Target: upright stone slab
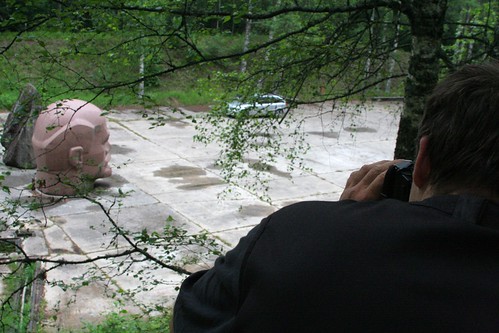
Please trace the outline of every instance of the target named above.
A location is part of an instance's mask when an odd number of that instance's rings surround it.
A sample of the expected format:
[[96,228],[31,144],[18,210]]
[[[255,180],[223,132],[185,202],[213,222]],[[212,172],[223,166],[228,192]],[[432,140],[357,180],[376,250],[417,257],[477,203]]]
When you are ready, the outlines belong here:
[[3,161],[6,165],[26,169],[32,169],[36,167],[36,163],[32,145],[32,139],[34,124],[43,107],[41,103],[41,98],[35,87],[28,83],[21,93],[6,121],[0,142],[5,149]]

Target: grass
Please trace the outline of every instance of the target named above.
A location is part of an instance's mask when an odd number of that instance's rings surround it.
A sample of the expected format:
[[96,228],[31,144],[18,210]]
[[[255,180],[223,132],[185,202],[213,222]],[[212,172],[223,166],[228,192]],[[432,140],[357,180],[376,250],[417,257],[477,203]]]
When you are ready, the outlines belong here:
[[15,267],[11,267],[13,273],[3,278],[3,282],[5,289],[2,298],[0,313],[0,320],[1,324],[0,328],[7,331],[13,331],[21,333],[26,332],[30,317],[30,303],[26,301],[23,305],[20,299],[12,298],[10,299],[9,303],[4,303],[7,296],[12,294],[27,281],[31,280],[34,276],[35,270],[35,264],[26,265]]
[[[10,253],[15,252],[16,248],[16,247],[12,242],[3,240],[0,239],[0,253]],[[0,230],[2,230],[2,225],[0,225]]]
[[[106,47],[121,42],[126,36],[119,35],[106,35],[83,33],[78,34],[46,32],[31,32],[16,41],[0,58],[0,109],[9,110],[18,98],[20,92],[28,82],[33,84],[40,94],[45,104],[66,98],[77,98],[90,101],[101,107],[129,105],[136,105],[144,102],[138,96],[139,63],[140,55],[126,43],[110,52]],[[145,81],[145,93],[147,102],[162,105],[168,105],[173,102],[183,105],[210,104],[212,95],[198,84],[198,78],[209,76],[211,69],[208,65],[198,67],[158,76]],[[155,50],[150,50],[157,52],[145,59],[146,75],[164,71],[167,66],[164,59],[167,55]],[[4,33],[0,38],[0,47],[8,45],[15,35],[10,33]],[[169,52],[178,53],[179,58],[186,56],[175,50]],[[130,83],[121,86],[124,81]],[[227,42],[225,37],[220,42]],[[109,90],[104,87],[115,87]],[[214,38],[210,37],[210,43]]]
[[[119,44],[132,37],[122,33],[59,32],[36,31],[21,36],[0,58],[0,109],[10,110],[17,99],[22,88],[28,83],[32,83],[39,92],[45,105],[64,98],[76,98],[90,101],[104,109],[111,107],[133,105],[144,105],[181,106],[213,104],[214,99],[226,93],[239,93],[239,89],[253,89],[262,82],[247,78],[238,83],[230,79],[217,80],[217,71],[237,76],[239,60],[221,61],[214,64],[197,66],[156,76],[145,81],[145,99],[138,98],[139,63],[141,46],[130,43]],[[144,52],[145,74],[150,75],[161,73],[170,68],[169,64],[181,65],[185,62],[199,60],[192,51],[169,45],[162,45],[160,40],[148,40],[150,46]],[[200,50],[209,57],[216,57],[228,52],[238,52],[242,47],[242,35],[219,34],[213,35],[201,33],[194,38]],[[278,91],[282,94],[292,96],[296,88],[301,83],[293,81],[293,77],[269,78],[262,89],[272,91]],[[303,99],[322,99],[319,94],[321,78],[320,74],[311,74],[301,89],[300,94]],[[0,37],[0,49],[7,46],[16,36],[12,33],[5,32]],[[393,82],[391,95],[400,95],[403,86],[401,78]],[[373,88],[366,92],[364,96],[382,96],[387,94],[381,89]],[[341,95],[342,84],[338,84],[332,93]],[[266,40],[266,35],[252,35],[253,40]],[[248,58],[250,62],[262,56],[262,53]],[[407,55],[400,53],[403,61]],[[164,49],[155,48],[161,44]]]
[[169,324],[171,317],[169,312],[164,313],[155,316],[145,317],[137,315],[129,314],[125,312],[114,312],[106,315],[101,323],[95,324],[86,323],[81,330],[71,331],[71,333],[133,333],[137,332],[158,333],[170,333]]

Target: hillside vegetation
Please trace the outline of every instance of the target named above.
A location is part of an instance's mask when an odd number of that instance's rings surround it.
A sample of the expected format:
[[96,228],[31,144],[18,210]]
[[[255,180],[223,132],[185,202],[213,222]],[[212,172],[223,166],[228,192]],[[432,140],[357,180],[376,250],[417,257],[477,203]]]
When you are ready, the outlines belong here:
[[[102,107],[114,107],[126,105],[148,106],[155,105],[187,106],[213,104],[222,96],[230,95],[235,88],[230,82],[239,80],[238,75],[240,60],[225,60],[172,71],[164,65],[166,55],[160,51],[141,60],[145,63],[145,98],[139,98],[139,83],[137,79],[139,75],[141,57],[136,47],[128,44],[130,37],[120,32],[102,34],[91,32],[53,32],[35,31],[18,36],[14,33],[5,33],[0,36],[0,45],[4,48],[15,40],[0,59],[1,76],[0,81],[0,109],[5,111],[10,109],[17,99],[22,88],[28,83],[34,84],[46,105],[62,98],[77,98],[91,101]],[[239,34],[201,35],[196,40],[197,46],[204,55],[211,58],[230,52],[235,53],[242,49],[243,36]],[[192,51],[179,49],[172,53],[179,59],[179,63],[190,61]],[[390,94],[400,96],[402,92],[402,81],[398,80]],[[386,94],[374,87],[363,94],[372,95]],[[317,89],[306,85],[301,88],[301,94],[314,94],[309,89]],[[253,35],[253,41],[258,42],[267,37],[263,35]],[[401,55],[403,62],[407,62],[406,55]],[[110,45],[121,45],[110,49]],[[104,86],[113,88],[101,90]],[[165,74],[157,75],[160,71]]]

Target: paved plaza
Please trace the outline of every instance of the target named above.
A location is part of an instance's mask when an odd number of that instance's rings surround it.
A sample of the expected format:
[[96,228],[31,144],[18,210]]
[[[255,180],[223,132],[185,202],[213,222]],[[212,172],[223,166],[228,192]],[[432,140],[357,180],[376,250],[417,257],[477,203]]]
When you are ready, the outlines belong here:
[[[109,217],[126,230],[135,231],[161,231],[167,219],[192,233],[207,231],[228,249],[236,245],[238,240],[265,217],[281,207],[303,200],[337,200],[350,173],[364,164],[383,159],[392,159],[401,105],[387,102],[374,102],[366,107],[332,108],[331,104],[301,106],[291,111],[295,119],[305,119],[302,130],[311,149],[303,158],[306,168],[289,171],[287,161],[280,159],[267,169],[270,202],[261,199],[261,195],[247,188],[236,187],[232,194],[221,199],[218,195],[227,187],[215,162],[220,150],[217,144],[206,145],[192,141],[197,129],[188,117],[199,118],[204,114],[185,109],[183,114],[159,110],[164,125],[151,128],[152,121],[136,110],[111,111],[107,114],[110,131],[113,176],[96,182],[96,197],[103,207],[84,199],[67,199],[60,201],[31,192],[26,185],[30,185],[36,171],[1,168],[12,171],[3,184],[11,187],[11,194],[2,193],[3,200],[12,197],[27,201],[35,197],[47,203],[44,208],[21,217],[28,222],[27,230],[32,236],[24,238],[23,247],[28,254],[46,258],[82,261],[115,253],[127,248],[127,243],[110,232]],[[120,260],[103,259],[87,264],[57,267],[46,264],[47,279],[54,284],[44,286],[42,295],[47,316],[57,315],[57,320],[47,319],[48,328],[77,326],[83,321],[94,321],[104,313],[124,308],[132,311],[151,304],[172,305],[177,292],[176,288],[185,276],[164,268],[148,271],[151,267],[149,262],[122,262],[123,266],[119,266]],[[76,290],[64,290],[57,285],[57,281],[76,282],[75,277],[87,277],[88,272],[99,272],[103,279],[95,280]],[[148,288],[139,288],[152,281],[143,281],[121,270],[126,266],[132,272],[143,272],[148,280],[155,280],[159,283]],[[212,263],[210,258],[186,264],[187,269],[194,270]],[[294,128],[283,128],[285,141]],[[118,304],[116,295],[122,295],[123,302]],[[133,291],[134,295],[127,297],[126,291]]]

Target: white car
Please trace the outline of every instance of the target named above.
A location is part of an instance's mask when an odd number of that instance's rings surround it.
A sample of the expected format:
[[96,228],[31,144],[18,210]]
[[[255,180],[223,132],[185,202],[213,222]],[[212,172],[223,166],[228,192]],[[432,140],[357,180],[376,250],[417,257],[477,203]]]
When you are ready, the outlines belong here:
[[287,107],[287,101],[282,97],[277,95],[271,94],[263,94],[261,95],[256,95],[252,98],[247,101],[242,101],[241,99],[237,99],[233,101],[228,104],[228,108],[227,115],[231,116],[235,116],[240,113],[243,113],[247,116],[268,116],[273,114],[278,115],[282,114]]

